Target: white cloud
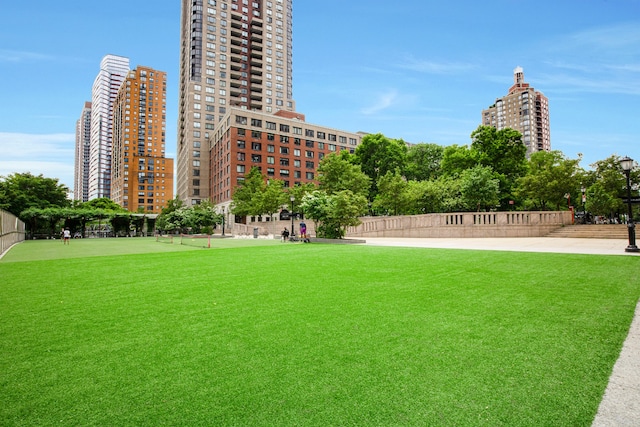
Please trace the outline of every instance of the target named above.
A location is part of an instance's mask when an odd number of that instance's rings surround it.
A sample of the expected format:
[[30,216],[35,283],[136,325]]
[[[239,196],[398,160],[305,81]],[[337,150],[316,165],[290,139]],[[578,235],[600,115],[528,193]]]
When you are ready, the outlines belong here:
[[469,63],[451,62],[446,61],[444,62],[439,62],[423,60],[419,60],[409,55],[399,66],[404,69],[425,73],[434,74],[448,74],[468,72],[477,68],[477,66]]
[[372,115],[380,112],[387,109],[395,104],[398,98],[398,93],[395,89],[382,94],[380,94],[373,104],[369,106],[362,109],[361,112],[365,115]]
[[11,62],[15,63],[29,61],[37,61],[50,60],[53,58],[51,56],[34,52],[22,51],[17,51],[0,49],[0,62]]
[[35,175],[42,175],[48,178],[57,178],[62,183],[71,188],[73,184],[75,153],[75,134],[33,134],[0,132],[0,175],[5,176],[15,173],[22,173],[29,172]]

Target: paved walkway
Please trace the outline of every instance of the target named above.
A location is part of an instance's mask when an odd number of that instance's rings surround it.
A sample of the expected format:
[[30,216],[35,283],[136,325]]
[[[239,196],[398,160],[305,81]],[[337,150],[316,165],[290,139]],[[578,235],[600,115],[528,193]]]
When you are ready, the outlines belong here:
[[[565,253],[593,254],[630,256],[640,256],[640,253],[629,253],[624,251],[628,244],[628,240],[610,239],[561,238],[546,238],[470,238],[466,239],[434,238],[365,238],[367,245],[484,250]],[[640,302],[639,300],[629,332],[614,368],[594,421],[591,427],[640,427]],[[636,275],[640,269],[640,263]]]

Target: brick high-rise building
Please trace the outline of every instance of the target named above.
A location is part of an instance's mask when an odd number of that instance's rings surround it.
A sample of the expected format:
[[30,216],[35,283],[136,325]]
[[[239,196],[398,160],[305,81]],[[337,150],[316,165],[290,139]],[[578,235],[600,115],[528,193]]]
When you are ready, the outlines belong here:
[[92,100],[89,165],[88,197],[89,201],[96,198],[110,197],[111,183],[112,130],[113,103],[122,83],[129,71],[129,58],[113,55],[107,55],[101,60],[100,71],[95,80],[92,89]]
[[272,114],[231,107],[217,127],[210,140],[211,178],[210,184],[211,192],[205,196],[228,212],[234,188],[243,182],[245,175],[249,173],[252,167],[257,167],[269,179],[283,180],[286,188],[303,183],[317,182],[317,169],[320,162],[326,155],[346,150],[353,153],[365,134],[342,131],[318,125],[307,123],[303,114],[284,111]]
[[189,205],[196,204],[209,197],[210,189],[208,140],[212,137],[216,125],[232,107],[271,114],[281,111],[296,111],[292,93],[292,0],[242,0],[226,1],[204,0],[183,0],[181,15],[180,71],[179,86],[179,105],[177,129],[177,195]]
[[165,157],[166,104],[166,72],[140,66],[128,73],[113,103],[113,144],[111,188],[111,200],[132,212],[159,213],[173,197],[173,159]]
[[517,67],[514,71],[514,83],[509,90],[508,94],[503,97],[497,99],[495,103],[487,109],[482,111],[482,124],[494,127],[499,130],[509,128],[519,131],[522,135],[522,139],[527,148],[527,157],[538,151],[551,151],[548,98],[541,92],[537,91],[524,81],[524,73],[522,67]]
[[74,191],[73,199],[83,202],[88,202],[89,189],[88,185],[89,179],[89,163],[91,131],[91,103],[86,101],[80,117],[76,123],[76,130],[75,134],[76,138],[75,153],[74,178]]

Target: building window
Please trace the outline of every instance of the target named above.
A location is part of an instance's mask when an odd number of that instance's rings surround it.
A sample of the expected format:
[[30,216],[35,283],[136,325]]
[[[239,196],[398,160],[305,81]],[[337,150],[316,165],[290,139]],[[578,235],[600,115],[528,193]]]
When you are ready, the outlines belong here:
[[309,169],[314,169],[314,162],[310,161],[306,161],[305,164],[306,164],[306,168]]
[[283,154],[289,154],[289,148],[287,147],[280,147],[280,153]]
[[262,120],[252,118],[251,121],[251,126],[256,127],[262,127]]
[[237,160],[240,161],[244,161],[245,159],[245,153],[241,152],[238,152],[237,155]]
[[237,165],[236,168],[237,172],[240,173],[244,173],[245,171],[245,166],[243,165]]
[[312,140],[306,140],[305,145],[307,146],[305,147],[313,148],[314,146],[314,141]]
[[236,116],[236,124],[246,125],[247,123],[247,117],[243,116]]
[[312,172],[306,172],[306,179],[311,180],[315,179],[314,178],[314,173]]
[[246,148],[246,144],[245,141],[239,140],[237,142],[237,148],[241,149],[245,149]]
[[289,133],[290,131],[289,125],[284,124],[280,124],[280,132],[284,132]]
[[261,163],[262,159],[261,160],[261,155],[257,154],[252,154],[251,156],[252,162],[257,163]]
[[252,150],[257,151],[261,151],[261,143],[256,142],[252,142]]
[[326,139],[325,132],[322,132],[318,131],[317,134],[317,138],[320,139]]
[[305,136],[313,138],[314,136],[314,130],[310,129],[305,129]]
[[266,129],[272,130],[276,130],[276,123],[267,121],[266,124]]

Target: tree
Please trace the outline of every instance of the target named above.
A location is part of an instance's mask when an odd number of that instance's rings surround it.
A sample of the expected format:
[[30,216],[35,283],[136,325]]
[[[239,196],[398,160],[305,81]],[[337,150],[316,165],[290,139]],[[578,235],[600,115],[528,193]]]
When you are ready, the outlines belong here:
[[104,197],[100,198],[93,199],[84,203],[82,207],[93,209],[101,209],[106,211],[121,212],[129,212],[109,198]]
[[318,168],[318,174],[319,188],[330,194],[349,189],[356,194],[367,196],[369,191],[370,183],[370,178],[362,172],[360,166],[351,164],[349,161],[335,154],[330,154],[321,161]]
[[511,128],[506,128],[499,130],[491,126],[480,125],[471,135],[472,142],[471,149],[476,153],[475,157],[480,165],[492,168],[495,177],[499,179],[500,191],[499,198],[502,209],[509,207],[509,201],[514,199],[513,194],[518,179],[525,175],[527,171],[526,147],[523,143],[521,133]]
[[67,197],[68,189],[65,185],[59,183],[58,179],[46,178],[41,174],[36,176],[28,173],[17,173],[6,176],[0,176],[0,208],[5,210],[20,218],[24,210],[31,208],[36,208],[43,209],[51,207],[65,207],[70,206],[70,202]]
[[441,163],[441,171],[443,175],[451,177],[456,177],[465,170],[473,167],[478,164],[477,156],[477,152],[472,150],[467,146],[461,146],[453,144],[455,145],[449,146],[444,148],[443,157]]
[[274,214],[280,210],[284,204],[289,202],[287,195],[284,191],[284,182],[281,180],[274,179],[268,181],[268,184],[264,187],[262,197],[262,213],[267,213],[271,219]]
[[374,210],[382,210],[393,215],[399,215],[406,214],[409,206],[409,200],[407,191],[408,187],[407,181],[397,172],[388,171],[385,175],[380,178],[378,184],[378,193],[374,200],[373,205]]
[[265,186],[265,178],[258,168],[254,167],[249,172],[240,186],[236,188],[233,194],[232,199],[231,213],[239,217],[248,216],[255,216],[263,214],[263,194]]
[[499,180],[495,178],[495,175],[491,167],[479,165],[463,172],[460,177],[460,191],[462,202],[467,210],[475,210],[479,211],[483,208],[489,210],[495,207],[499,201]]
[[[610,210],[606,212],[601,211],[598,214],[595,210],[591,211],[599,215],[607,215],[611,216],[618,213],[626,211],[626,207],[623,199],[625,199],[627,194],[626,187],[626,176],[620,164],[620,157],[615,154],[603,160],[598,161],[591,165],[594,169],[596,183],[601,184],[596,193],[602,199],[608,200],[608,207]],[[637,168],[631,171],[631,182],[635,183],[639,182],[640,175]],[[599,204],[602,210],[605,205]],[[590,197],[586,197],[588,202]]]
[[566,158],[560,151],[540,151],[532,154],[529,161],[529,173],[519,180],[517,193],[526,198],[528,203],[535,209],[546,210],[552,206],[559,210],[568,203],[564,195],[579,186],[579,171],[578,167],[579,161]]
[[405,173],[407,180],[425,181],[437,178],[441,173],[441,164],[444,154],[444,148],[440,145],[429,143],[421,143],[409,147],[407,152],[406,171]]
[[344,237],[345,231],[347,226],[354,226],[360,224],[359,217],[365,214],[367,209],[367,200],[365,196],[361,194],[356,194],[349,190],[342,190],[332,194],[327,194],[327,192],[322,190],[318,190],[304,196],[301,206],[304,210],[308,218],[313,219],[318,237],[339,239]]
[[398,172],[403,173],[406,165],[407,147],[405,143],[401,140],[397,140],[386,138],[382,133],[365,135],[355,151],[356,161],[360,166],[362,171],[370,178],[370,191],[368,196],[370,200],[373,200],[377,194],[377,180],[388,172]]

